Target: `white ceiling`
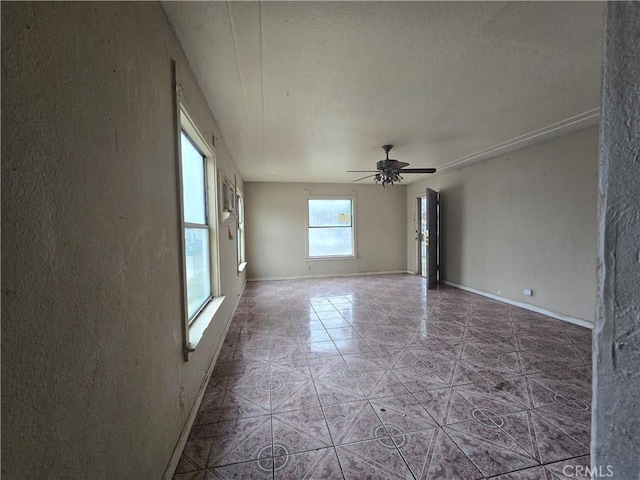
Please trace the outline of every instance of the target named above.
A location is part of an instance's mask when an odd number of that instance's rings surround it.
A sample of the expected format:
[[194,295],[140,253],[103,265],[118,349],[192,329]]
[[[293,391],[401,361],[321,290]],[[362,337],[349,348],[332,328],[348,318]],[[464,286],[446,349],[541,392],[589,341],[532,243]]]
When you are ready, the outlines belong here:
[[[163,2],[165,8],[244,181],[349,182],[364,175],[345,170],[371,170],[384,155],[382,144],[394,144],[391,157],[418,167],[437,167],[439,172],[593,124],[599,120],[602,56],[603,3],[597,2]],[[405,175],[405,183],[421,179],[419,175]]]

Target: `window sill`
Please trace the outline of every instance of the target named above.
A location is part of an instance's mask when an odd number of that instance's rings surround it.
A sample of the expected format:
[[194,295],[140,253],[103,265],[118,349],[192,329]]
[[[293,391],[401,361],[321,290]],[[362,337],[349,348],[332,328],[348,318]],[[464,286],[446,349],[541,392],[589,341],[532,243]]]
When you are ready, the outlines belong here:
[[189,326],[188,339],[188,344],[185,350],[185,361],[187,358],[188,354],[194,351],[203,337],[206,330],[224,301],[226,297],[224,296],[220,296],[212,299]]
[[357,260],[358,257],[355,255],[350,255],[348,256],[335,256],[313,257],[306,257],[306,261],[308,262],[321,261],[344,260]]
[[247,262],[243,262],[238,265],[238,273],[242,273],[245,269],[247,265]]

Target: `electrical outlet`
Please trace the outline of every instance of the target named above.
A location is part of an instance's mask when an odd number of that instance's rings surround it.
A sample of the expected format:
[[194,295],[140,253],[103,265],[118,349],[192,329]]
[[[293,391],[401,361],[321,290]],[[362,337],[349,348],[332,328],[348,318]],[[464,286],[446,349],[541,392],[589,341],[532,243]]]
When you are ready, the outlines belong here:
[[530,288],[524,288],[523,290],[523,294],[527,296],[532,296],[533,294],[533,290]]

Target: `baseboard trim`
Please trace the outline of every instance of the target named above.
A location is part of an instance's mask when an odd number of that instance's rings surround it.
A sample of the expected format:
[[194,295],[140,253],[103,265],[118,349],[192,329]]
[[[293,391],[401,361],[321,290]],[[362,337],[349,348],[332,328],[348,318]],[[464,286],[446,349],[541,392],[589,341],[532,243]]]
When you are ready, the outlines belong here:
[[194,423],[209,382],[213,372],[218,357],[239,303],[239,301],[246,285],[246,280],[243,284],[240,294],[237,297],[235,305],[220,341],[217,346],[212,360],[206,371],[205,376],[199,390],[193,406],[188,416],[175,448],[170,459],[162,479],[165,480],[171,480],[177,467],[179,461]]
[[372,275],[395,274],[401,274],[410,273],[406,270],[398,270],[396,271],[365,272],[354,273],[336,274],[326,274],[308,275],[296,276],[274,277],[260,277],[247,279],[248,282],[263,281],[294,280],[297,279],[328,278],[335,277],[342,277],[359,276]]
[[522,302],[517,301],[496,295],[459,284],[441,279],[440,283],[489,298],[505,303],[538,313],[577,325],[591,329],[593,329],[594,324],[586,320],[565,315],[560,313],[545,309],[541,307]]

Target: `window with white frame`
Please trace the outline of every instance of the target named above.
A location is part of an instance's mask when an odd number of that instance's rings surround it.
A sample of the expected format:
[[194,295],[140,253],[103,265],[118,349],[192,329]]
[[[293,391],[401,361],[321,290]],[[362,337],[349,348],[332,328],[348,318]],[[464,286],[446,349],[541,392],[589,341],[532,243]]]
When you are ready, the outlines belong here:
[[176,62],[172,62],[174,97],[174,131],[177,180],[176,185],[178,203],[178,228],[180,255],[180,285],[181,313],[180,320],[182,331],[184,361],[189,361],[190,352],[195,351],[209,326],[225,300],[220,288],[219,229],[220,203],[214,141],[212,136],[204,135],[189,113],[188,102],[184,95],[181,70]]
[[307,201],[307,258],[355,257],[354,210],[354,202],[352,197],[322,197],[308,196]]
[[240,273],[244,268],[246,263],[245,258],[245,249],[244,226],[244,205],[241,193],[237,193],[236,196],[237,225],[236,224],[237,252],[238,272]]
[[182,206],[184,238],[184,265],[187,299],[187,315],[190,323],[195,318],[197,314],[212,297],[211,265],[209,215],[207,188],[207,158],[198,148],[186,132],[182,130],[180,134],[182,190]]
[[177,128],[180,211],[180,219],[182,243],[182,261],[184,320],[185,357],[199,342],[206,328],[223,300],[219,295],[218,215],[217,174],[214,153],[190,116],[184,104],[178,103],[178,123]]

